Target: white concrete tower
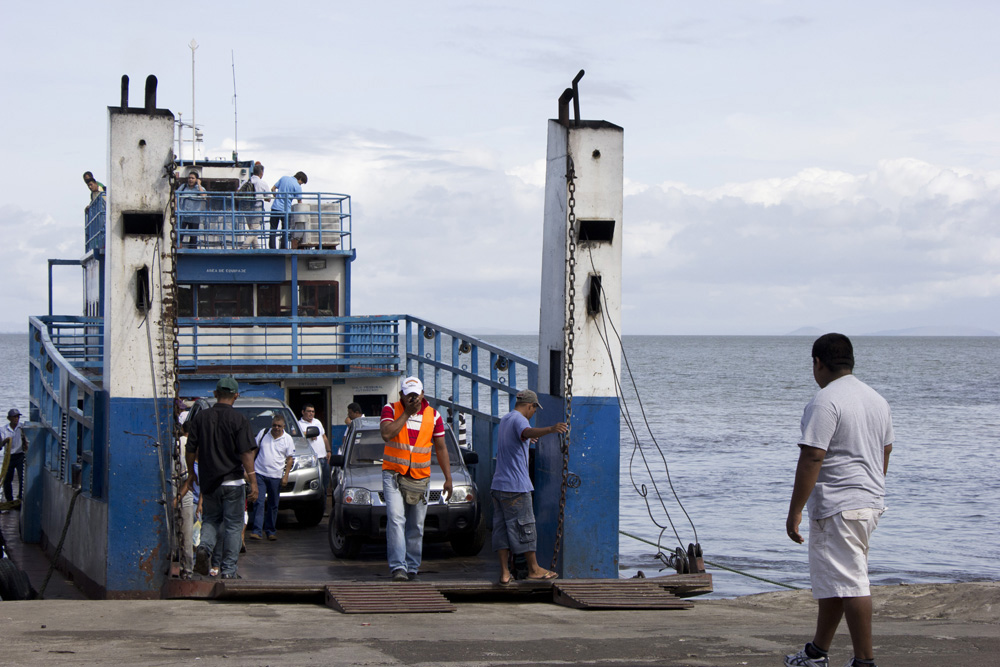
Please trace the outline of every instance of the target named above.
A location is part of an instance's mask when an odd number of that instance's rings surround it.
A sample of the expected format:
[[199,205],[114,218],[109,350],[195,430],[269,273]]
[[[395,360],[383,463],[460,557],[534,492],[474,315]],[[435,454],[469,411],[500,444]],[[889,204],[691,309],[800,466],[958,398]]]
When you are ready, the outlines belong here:
[[[623,128],[604,121],[572,121],[561,111],[559,121],[549,120],[539,346],[539,394],[544,409],[535,419],[541,425],[563,420],[568,398],[572,414],[565,462],[556,436],[543,437],[538,446],[535,470],[540,559],[547,564],[558,541],[561,576],[618,578],[618,539],[620,420],[617,385],[620,374],[621,286],[623,175]],[[557,538],[563,482],[566,486],[561,540]]]
[[127,79],[123,79],[122,107],[109,107],[108,181],[105,255],[103,388],[107,395],[107,566],[105,587],[108,597],[130,597],[158,591],[169,558],[165,511],[155,500],[161,496],[160,470],[155,441],[165,441],[162,456],[166,457],[172,435],[172,375],[174,366],[171,329],[161,301],[172,272],[170,221],[167,215],[171,194],[168,166],[173,164],[173,114],[155,106],[156,78],[151,76],[146,81],[145,107],[129,108],[127,102]]

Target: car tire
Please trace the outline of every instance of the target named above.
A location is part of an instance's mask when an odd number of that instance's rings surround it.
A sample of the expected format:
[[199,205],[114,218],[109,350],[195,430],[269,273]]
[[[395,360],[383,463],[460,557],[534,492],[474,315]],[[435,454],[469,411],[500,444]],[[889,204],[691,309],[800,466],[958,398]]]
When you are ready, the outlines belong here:
[[315,503],[305,507],[297,508],[293,511],[299,524],[308,527],[312,527],[318,525],[323,519],[325,508],[325,497],[323,501]]
[[328,535],[329,545],[334,556],[341,559],[354,559],[358,557],[360,553],[362,545],[362,541],[359,537],[346,535],[336,520],[335,508],[331,510],[329,522]]
[[450,540],[451,545],[454,551],[460,556],[469,557],[477,555],[482,549],[485,544],[487,536],[485,522],[481,514],[474,530],[455,537]]
[[0,599],[13,601],[33,599],[35,596],[29,580],[25,572],[17,568],[11,560],[4,558],[0,560]]

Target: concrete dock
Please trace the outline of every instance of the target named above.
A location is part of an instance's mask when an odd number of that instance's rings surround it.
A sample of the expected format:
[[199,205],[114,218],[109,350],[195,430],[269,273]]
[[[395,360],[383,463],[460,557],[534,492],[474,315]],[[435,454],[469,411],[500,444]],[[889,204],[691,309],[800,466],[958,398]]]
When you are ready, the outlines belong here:
[[[619,611],[577,610],[545,602],[456,602],[456,612],[417,614],[343,614],[320,603],[229,602],[205,600],[86,601],[66,578],[56,572],[43,601],[0,602],[0,665],[196,665],[666,665],[703,667],[780,665],[782,654],[797,650],[812,634],[816,607],[808,591],[770,593],[730,600],[695,600],[693,609],[661,611]],[[1000,582],[887,586],[874,589],[876,653],[880,667],[996,667],[1000,653]],[[35,545],[16,545],[13,554],[38,588],[48,565]],[[251,544],[245,572],[278,567],[264,550],[277,544]],[[843,626],[831,651],[831,665],[843,665],[850,656],[850,641]],[[354,566],[378,579],[382,568],[379,554],[370,553]],[[425,579],[435,578],[444,558],[444,551],[428,560]],[[16,525],[11,514],[0,519],[6,534]],[[278,536],[293,541],[292,526]],[[318,540],[318,529],[299,539]],[[300,567],[329,567],[304,561]]]

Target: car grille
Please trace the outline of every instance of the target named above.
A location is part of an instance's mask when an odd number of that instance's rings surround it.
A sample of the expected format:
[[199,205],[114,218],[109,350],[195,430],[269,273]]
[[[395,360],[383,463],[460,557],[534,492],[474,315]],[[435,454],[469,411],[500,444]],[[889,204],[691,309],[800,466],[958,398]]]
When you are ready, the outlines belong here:
[[[436,503],[440,502],[442,492],[438,490],[431,490],[429,496],[429,503]],[[379,491],[378,494],[380,501],[385,504],[384,492]]]

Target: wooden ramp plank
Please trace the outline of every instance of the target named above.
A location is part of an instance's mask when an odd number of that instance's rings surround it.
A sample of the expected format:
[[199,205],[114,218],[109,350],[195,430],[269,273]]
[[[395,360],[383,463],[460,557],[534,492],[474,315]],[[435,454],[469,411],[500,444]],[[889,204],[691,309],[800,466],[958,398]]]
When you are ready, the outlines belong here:
[[326,586],[326,605],[343,613],[435,613],[456,611],[456,607],[441,593],[431,585],[417,582],[382,583],[359,582],[330,584]]
[[666,590],[661,584],[654,581],[637,579],[627,580],[560,580],[553,582],[553,602],[565,606],[580,609],[686,609],[693,608],[693,603],[680,599]]

